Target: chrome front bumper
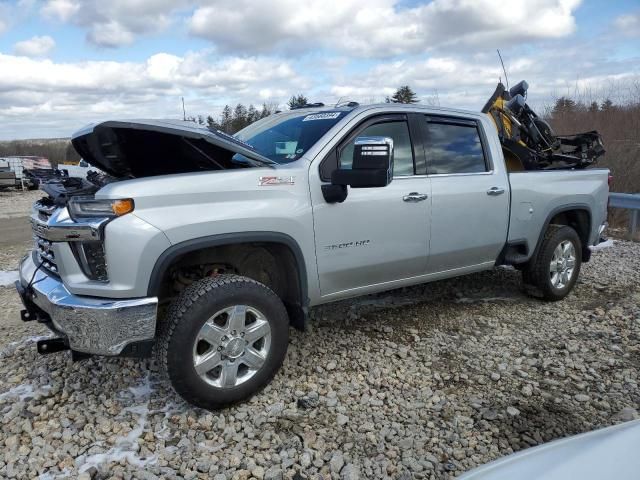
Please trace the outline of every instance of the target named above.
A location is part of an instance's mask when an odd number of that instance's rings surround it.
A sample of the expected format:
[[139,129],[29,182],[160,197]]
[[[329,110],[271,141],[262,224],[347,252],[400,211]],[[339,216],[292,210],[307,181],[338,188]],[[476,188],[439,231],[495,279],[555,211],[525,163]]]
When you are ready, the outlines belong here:
[[[19,282],[21,286],[18,290],[26,307],[31,302],[48,315],[54,328],[65,335],[72,350],[92,354],[115,356],[121,354],[127,345],[154,339],[155,333],[158,299],[154,297],[124,300],[82,296],[71,294],[60,280],[38,268],[31,255],[24,257],[19,266]],[[32,287],[27,288],[30,282]]]

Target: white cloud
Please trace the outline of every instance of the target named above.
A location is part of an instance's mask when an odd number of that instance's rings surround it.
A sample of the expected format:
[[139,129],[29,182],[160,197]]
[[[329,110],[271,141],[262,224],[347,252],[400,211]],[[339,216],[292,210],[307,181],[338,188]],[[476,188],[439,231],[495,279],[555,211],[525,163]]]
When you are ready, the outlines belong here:
[[80,2],[75,0],[48,0],[42,8],[43,15],[63,21],[67,21],[73,17],[80,9]]
[[14,52],[18,55],[32,57],[37,57],[46,56],[55,46],[55,40],[49,36],[35,36],[30,39],[18,42],[14,44]]
[[631,37],[640,37],[640,13],[631,13],[625,14],[619,16],[615,19],[614,24],[615,28],[624,35]]
[[506,9],[503,0],[439,0],[409,8],[400,8],[397,0],[273,0],[269,2],[255,2],[251,0],[213,0],[195,10],[189,22],[192,33],[210,40],[221,49],[228,51],[265,52],[274,49],[289,51],[306,50],[328,47],[354,55],[370,57],[385,57],[409,53],[420,53],[437,47],[482,48],[549,38],[558,38],[571,34],[575,29],[574,12],[581,0],[513,0]]
[[137,35],[160,32],[168,27],[172,23],[174,12],[178,9],[189,3],[189,0],[111,0],[107,1],[99,0],[47,0],[40,10],[44,17],[65,22],[69,22],[87,29],[87,40],[96,45],[106,47],[117,47],[132,44]]
[[[289,63],[280,59],[257,57],[238,58],[234,57],[212,58],[206,53],[195,53],[179,56],[163,53],[156,54],[141,62],[92,61],[69,63],[60,63],[47,59],[37,59],[0,53],[0,71],[13,73],[0,76],[0,121],[4,126],[0,132],[0,136],[6,138],[30,136],[34,137],[68,135],[83,124],[105,118],[181,116],[180,97],[184,95],[188,114],[215,114],[225,103],[274,101],[282,102],[291,91],[301,91],[310,86],[308,80],[296,73]],[[38,132],[40,124],[45,131]]]
[[352,55],[377,58],[410,53],[419,53],[436,48],[449,47],[477,49],[540,39],[565,37],[575,30],[574,12],[581,0],[512,0],[506,9],[503,0],[434,0],[409,7],[402,5],[400,0],[138,0],[45,0],[41,12],[46,17],[75,24],[87,30],[87,39],[98,46],[115,47],[132,44],[138,35],[161,32],[173,23],[179,23],[182,15],[188,15],[188,28],[193,35],[208,39],[222,51],[235,53],[298,52],[329,48]]

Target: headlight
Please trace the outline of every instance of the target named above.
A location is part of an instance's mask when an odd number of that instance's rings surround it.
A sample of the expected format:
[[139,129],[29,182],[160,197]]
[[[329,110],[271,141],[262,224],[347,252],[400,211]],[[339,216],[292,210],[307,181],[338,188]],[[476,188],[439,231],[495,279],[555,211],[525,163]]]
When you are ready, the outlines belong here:
[[91,197],[76,196],[71,198],[68,204],[69,213],[72,219],[89,218],[108,218],[121,216],[134,211],[134,199],[98,200]]

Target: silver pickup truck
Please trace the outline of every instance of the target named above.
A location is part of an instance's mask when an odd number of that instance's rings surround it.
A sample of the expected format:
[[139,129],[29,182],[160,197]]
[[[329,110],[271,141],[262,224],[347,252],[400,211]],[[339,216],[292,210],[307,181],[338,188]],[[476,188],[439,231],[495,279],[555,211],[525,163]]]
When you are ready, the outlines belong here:
[[346,298],[487,270],[506,263],[522,271],[526,291],[545,300],[561,300],[574,288],[582,263],[590,259],[590,246],[598,243],[605,227],[609,172],[605,169],[526,171],[508,172],[496,128],[488,116],[475,112],[384,103],[380,105],[298,109],[274,114],[231,136],[190,123],[166,121],[111,121],[89,126],[73,135],[73,145],[82,157],[105,173],[89,180],[65,179],[43,186],[48,195],[35,204],[31,218],[36,248],[21,261],[17,288],[24,304],[22,319],[42,321],[58,335],[37,345],[41,354],[70,349],[75,359],[86,355],[145,356],[155,352],[176,391],[192,404],[211,410],[246,398],[267,384],[280,368],[286,353],[290,326],[304,328],[309,307]]

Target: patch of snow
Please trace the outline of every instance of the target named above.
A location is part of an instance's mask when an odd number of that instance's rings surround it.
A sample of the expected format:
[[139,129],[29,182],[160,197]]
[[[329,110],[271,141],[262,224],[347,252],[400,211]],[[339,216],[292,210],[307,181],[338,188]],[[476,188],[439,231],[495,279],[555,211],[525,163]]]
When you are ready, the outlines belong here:
[[136,399],[147,396],[147,397],[152,393],[153,389],[152,389],[150,381],[146,377],[146,381],[139,385],[133,387],[129,387],[129,391],[133,394]]
[[38,480],[56,480],[69,478],[71,474],[71,471],[67,468],[66,468],[61,471],[62,472],[54,473],[48,471],[43,473],[38,476]]
[[105,452],[87,456],[81,456],[75,459],[80,472],[84,472],[93,467],[97,467],[102,464],[115,462],[118,463],[124,460],[131,465],[136,467],[143,468],[147,465],[156,463],[157,459],[155,455],[143,458],[138,455],[139,448],[138,439],[143,434],[147,421],[149,413],[149,404],[152,391],[151,383],[148,374],[141,383],[133,387],[129,387],[129,392],[133,394],[134,400],[144,400],[144,403],[127,407],[121,411],[131,413],[138,416],[136,426],[125,436],[117,438],[114,446]]
[[33,343],[37,343],[38,341],[48,339],[53,337],[53,335],[40,335],[38,336],[32,336],[26,337],[18,341],[11,342],[7,345],[18,347],[19,346],[24,346]]
[[591,251],[595,251],[607,248],[613,247],[615,244],[614,240],[610,239],[609,239],[604,242],[597,244],[599,245],[591,246],[589,247]]
[[150,415],[161,413],[165,414],[162,420],[162,428],[153,433],[156,438],[165,440],[169,438],[171,432],[168,425],[168,421],[171,416],[175,414],[183,413],[185,410],[184,404],[180,406],[172,402],[166,404],[161,408],[149,412]]
[[0,287],[12,286],[19,278],[17,270],[8,271],[4,271],[0,270]]
[[17,398],[21,401],[31,398],[35,398],[45,394],[52,388],[50,385],[39,386],[34,389],[33,385],[25,384],[15,386],[6,392],[0,394],[0,401],[4,400],[5,398],[9,398],[13,399]]

